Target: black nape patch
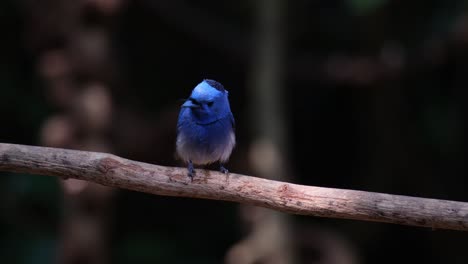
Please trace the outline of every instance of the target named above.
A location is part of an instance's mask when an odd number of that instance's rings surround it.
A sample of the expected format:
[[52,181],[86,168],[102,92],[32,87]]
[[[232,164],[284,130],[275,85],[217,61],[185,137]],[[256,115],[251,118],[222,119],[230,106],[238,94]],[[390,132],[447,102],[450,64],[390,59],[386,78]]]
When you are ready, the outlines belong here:
[[204,81],[208,83],[211,86],[216,89],[220,91],[225,91],[224,86],[220,83],[214,80],[208,79],[204,79]]

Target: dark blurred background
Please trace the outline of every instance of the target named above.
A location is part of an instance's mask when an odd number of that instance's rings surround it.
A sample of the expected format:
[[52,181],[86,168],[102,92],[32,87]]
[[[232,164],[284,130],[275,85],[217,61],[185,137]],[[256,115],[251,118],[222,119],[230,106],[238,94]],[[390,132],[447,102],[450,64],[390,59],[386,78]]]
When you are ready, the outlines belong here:
[[[281,0],[235,1],[75,0],[2,0],[0,4],[0,142],[37,145],[109,152],[131,159],[168,166],[183,166],[174,158],[175,125],[181,100],[205,77],[222,82],[230,94],[231,106],[236,119],[237,146],[227,167],[233,172],[277,179],[303,184],[463,201],[468,201],[466,157],[466,128],[468,68],[468,3],[462,0],[444,1],[355,0],[329,1]],[[0,179],[0,262],[9,263],[347,263],[468,263],[467,233],[386,224],[288,215],[226,202],[157,196],[109,188],[75,180],[63,181],[53,177],[2,173]]]

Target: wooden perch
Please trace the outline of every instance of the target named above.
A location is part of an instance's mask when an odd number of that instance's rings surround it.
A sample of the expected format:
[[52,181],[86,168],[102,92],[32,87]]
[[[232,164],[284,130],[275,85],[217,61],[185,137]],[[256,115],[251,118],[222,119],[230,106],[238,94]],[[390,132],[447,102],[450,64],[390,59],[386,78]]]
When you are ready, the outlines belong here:
[[442,229],[468,230],[468,203],[359,191],[307,186],[258,178],[231,173],[227,175],[212,171],[198,170],[193,182],[188,179],[186,169],[153,165],[121,158],[111,154],[53,148],[40,147],[0,143],[0,171],[18,172],[80,179],[108,186],[127,189],[159,195],[199,198],[230,201],[255,205],[295,214],[334,218],[340,218],[418,226]]

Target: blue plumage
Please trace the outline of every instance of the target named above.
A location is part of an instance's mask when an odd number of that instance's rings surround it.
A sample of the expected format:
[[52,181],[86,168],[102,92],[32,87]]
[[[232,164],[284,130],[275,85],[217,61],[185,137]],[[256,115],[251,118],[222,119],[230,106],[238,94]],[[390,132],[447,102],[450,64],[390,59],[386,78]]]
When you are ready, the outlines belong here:
[[220,162],[220,170],[225,173],[229,172],[222,165],[228,160],[235,145],[234,122],[234,118],[231,112],[228,97],[228,91],[219,83],[213,80],[205,79],[194,88],[190,96],[181,107],[178,120],[177,129],[177,139],[176,146],[178,156],[188,164],[188,176],[193,178],[195,172],[192,164],[200,165],[204,165],[216,162]]

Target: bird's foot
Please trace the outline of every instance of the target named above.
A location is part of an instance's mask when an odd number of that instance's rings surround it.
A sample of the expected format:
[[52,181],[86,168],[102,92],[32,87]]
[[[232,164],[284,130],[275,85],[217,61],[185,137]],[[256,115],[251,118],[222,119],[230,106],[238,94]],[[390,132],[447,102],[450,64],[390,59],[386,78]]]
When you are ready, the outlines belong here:
[[192,161],[189,161],[188,168],[188,177],[189,177],[191,181],[193,181],[193,177],[194,177],[196,173],[194,169],[194,167]]
[[230,173],[229,172],[228,169],[226,169],[221,163],[220,168],[220,172],[226,174]]

